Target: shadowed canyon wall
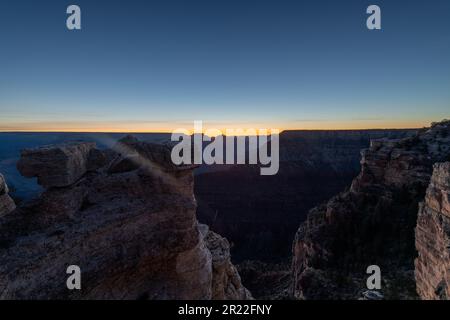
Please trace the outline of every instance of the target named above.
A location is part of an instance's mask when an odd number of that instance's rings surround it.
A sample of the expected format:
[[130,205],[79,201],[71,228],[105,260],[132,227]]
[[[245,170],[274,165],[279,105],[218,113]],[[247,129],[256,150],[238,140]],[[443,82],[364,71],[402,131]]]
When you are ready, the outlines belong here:
[[332,299],[359,298],[366,285],[366,268],[370,265],[379,265],[382,271],[383,289],[386,298],[415,298],[414,261],[416,255],[414,231],[417,219],[418,205],[423,199],[430,180],[434,163],[449,160],[450,154],[450,121],[443,121],[420,131],[412,137],[402,139],[390,140],[385,139],[372,141],[370,148],[362,152],[361,173],[353,180],[350,190],[339,194],[326,203],[311,210],[306,221],[298,229],[293,245],[292,280],[292,290],[294,297],[302,299]]

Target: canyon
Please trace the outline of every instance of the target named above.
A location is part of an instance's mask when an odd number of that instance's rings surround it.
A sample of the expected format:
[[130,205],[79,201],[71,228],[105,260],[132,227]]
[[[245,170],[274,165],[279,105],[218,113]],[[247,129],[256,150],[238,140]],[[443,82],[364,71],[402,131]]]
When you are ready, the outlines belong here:
[[279,136],[280,152],[280,169],[276,176],[260,176],[258,166],[214,166],[198,169],[195,176],[195,193],[198,203],[197,215],[200,221],[209,225],[211,229],[226,237],[232,244],[232,255],[235,262],[241,263],[247,260],[255,260],[267,263],[286,263],[290,260],[292,240],[299,225],[305,220],[309,210],[348,187],[360,169],[360,150],[368,147],[372,139],[386,138],[393,139],[404,138],[415,134],[416,130],[342,130],[334,131],[328,130],[302,131],[283,131]]
[[[38,183],[42,191],[29,199],[14,202],[17,188],[8,188],[6,181],[10,175],[0,176],[0,299],[7,299],[368,299],[449,299],[450,200],[450,121],[443,121],[421,130],[391,130],[299,131],[283,132],[280,136],[280,172],[275,176],[260,176],[258,165],[228,165],[220,166],[174,165],[170,160],[171,146],[162,135],[157,142],[142,141],[135,136],[122,136],[105,146],[88,141],[68,142],[23,149],[16,165],[21,175]],[[382,289],[378,292],[366,292],[366,269],[370,264],[381,267]],[[65,285],[68,265],[79,265],[82,273],[82,290],[68,290]]]

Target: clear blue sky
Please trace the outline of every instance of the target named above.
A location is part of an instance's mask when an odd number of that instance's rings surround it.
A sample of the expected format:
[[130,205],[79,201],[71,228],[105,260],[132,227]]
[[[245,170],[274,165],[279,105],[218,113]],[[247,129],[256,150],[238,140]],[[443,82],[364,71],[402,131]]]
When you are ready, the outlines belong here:
[[[450,116],[450,0],[394,0],[297,1],[231,0],[138,1],[98,0],[47,1],[1,0],[0,8],[0,130],[139,131],[159,131],[192,124],[192,120],[203,120],[212,127],[236,126],[240,127],[265,126],[283,129],[301,128],[361,128],[418,126]],[[369,31],[366,27],[366,7],[371,4],[380,5],[382,12],[382,31]],[[80,5],[82,12],[82,31],[66,30],[66,7],[71,4]]]

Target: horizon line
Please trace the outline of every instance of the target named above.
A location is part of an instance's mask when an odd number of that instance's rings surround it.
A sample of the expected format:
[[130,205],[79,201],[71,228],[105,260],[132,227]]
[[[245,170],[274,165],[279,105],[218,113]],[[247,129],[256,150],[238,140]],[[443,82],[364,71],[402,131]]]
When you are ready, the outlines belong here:
[[[63,130],[0,130],[0,134],[3,133],[78,133],[93,134],[97,133],[112,134],[112,133],[117,134],[169,134],[179,132],[175,130],[171,131],[107,131],[87,131],[79,130],[81,131]],[[367,128],[340,128],[332,129],[334,128],[300,129],[302,128],[294,129],[279,129],[280,134],[284,132],[307,131],[355,131],[384,130],[417,130],[427,128],[427,126],[422,126],[418,127],[399,127]]]

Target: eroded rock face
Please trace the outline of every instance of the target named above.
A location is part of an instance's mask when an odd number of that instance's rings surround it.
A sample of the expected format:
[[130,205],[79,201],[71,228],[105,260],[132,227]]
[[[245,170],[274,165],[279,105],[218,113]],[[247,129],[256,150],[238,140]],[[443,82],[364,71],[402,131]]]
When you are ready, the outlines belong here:
[[[196,219],[196,203],[193,193],[193,176],[191,167],[176,167],[170,161],[170,149],[164,146],[132,140],[121,141],[113,150],[97,150],[93,144],[74,144],[23,151],[19,167],[24,175],[38,177],[39,183],[49,188],[35,201],[19,208],[12,213],[0,219],[0,299],[211,299],[218,281],[213,271],[216,254],[209,251]],[[68,290],[66,286],[67,275],[66,270],[69,265],[78,265],[81,270],[82,290]],[[110,171],[111,164],[132,155],[134,165],[123,170]],[[228,297],[231,291],[226,291],[223,298]]]
[[206,235],[206,244],[212,255],[212,269],[213,273],[212,290],[212,298],[216,300],[243,300],[252,299],[250,292],[241,284],[241,279],[235,266],[231,263],[230,250],[230,246],[227,240],[219,235],[209,230]]
[[352,299],[359,298],[365,287],[367,265],[380,265],[383,276],[384,296],[389,299],[413,298],[415,293],[414,274],[414,259],[416,255],[414,243],[414,229],[416,224],[418,205],[423,198],[430,179],[434,163],[448,160],[450,156],[450,121],[443,121],[419,132],[413,137],[397,140],[381,140],[373,141],[369,149],[362,151],[361,172],[353,181],[350,189],[334,197],[327,203],[313,209],[299,229],[293,244],[293,295],[298,298],[307,299]]
[[439,299],[446,300],[450,299],[450,189],[450,162],[435,164],[433,175],[425,197],[425,201],[420,204],[416,230],[416,246],[418,253],[418,257],[415,262],[415,274],[417,291],[421,298],[433,300]]
[[3,175],[0,174],[0,217],[1,217],[9,213],[15,209],[15,204],[8,194],[9,190]]

